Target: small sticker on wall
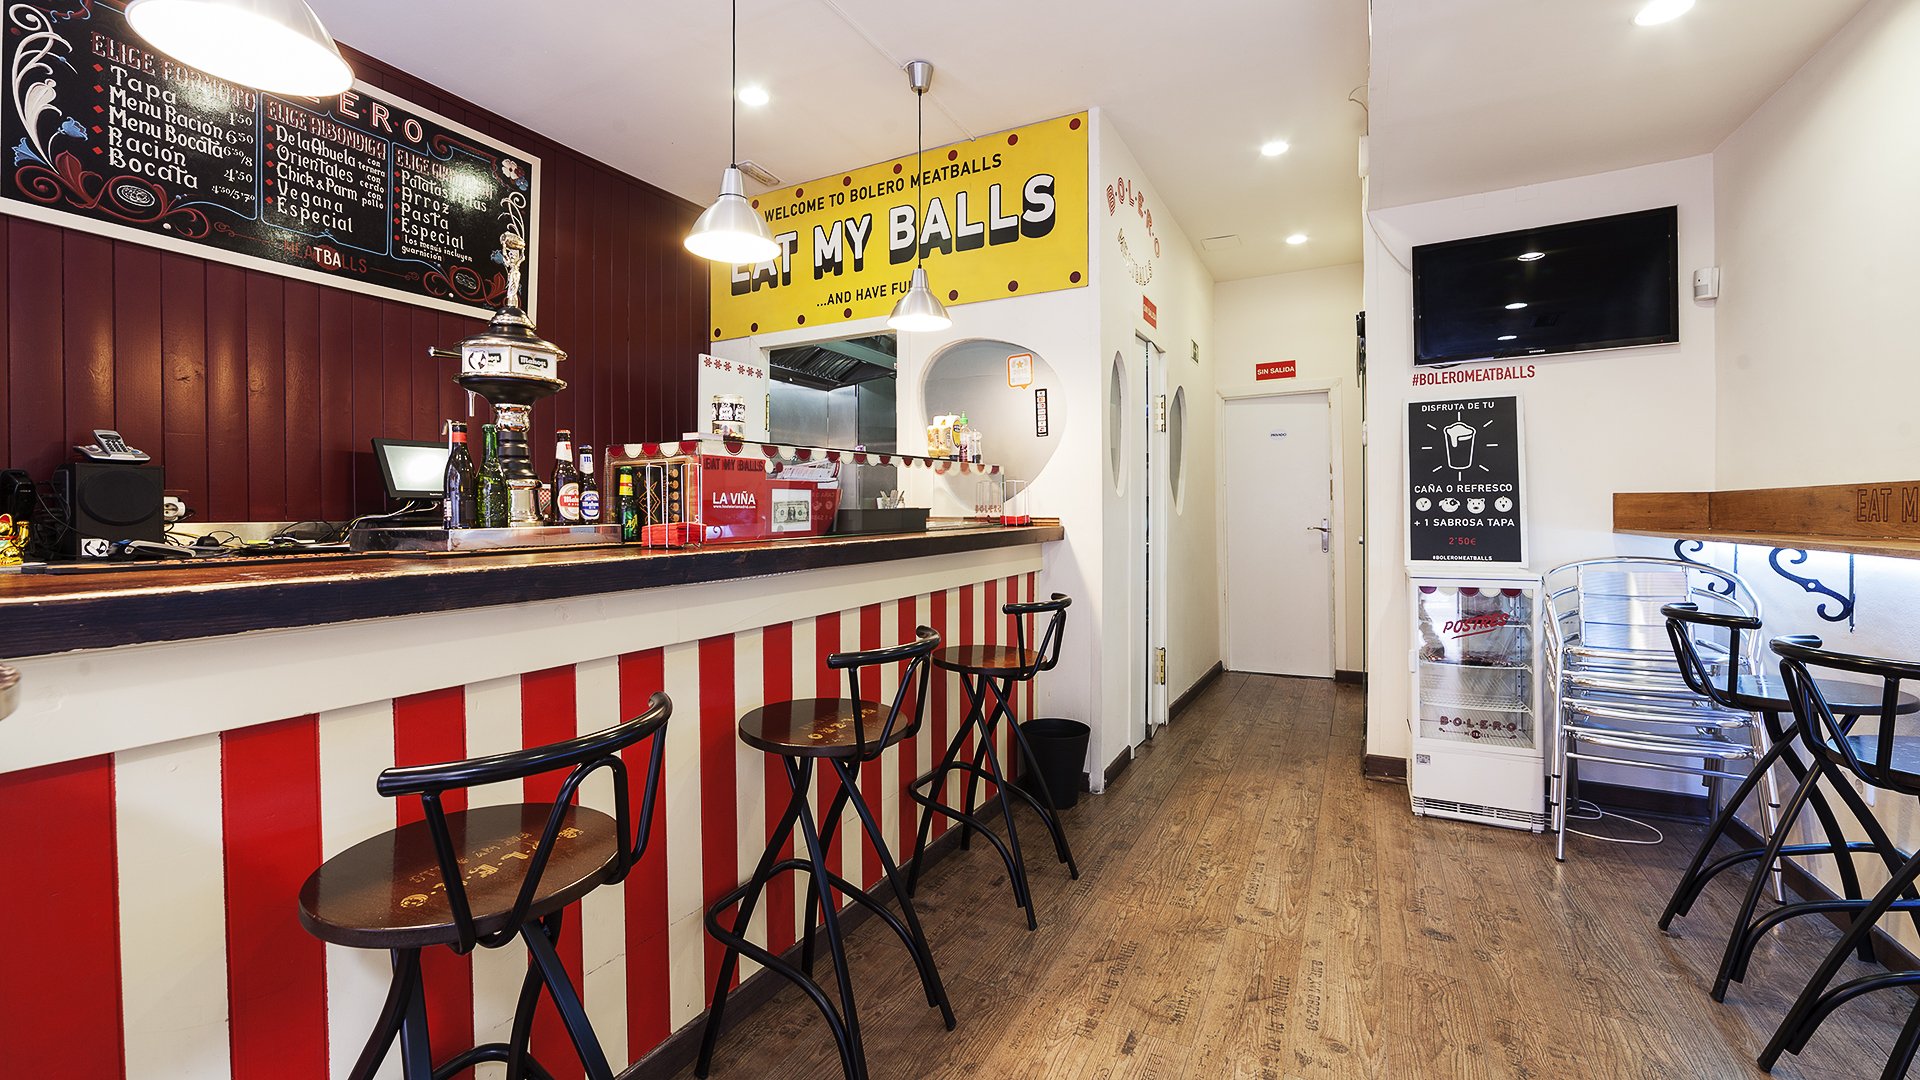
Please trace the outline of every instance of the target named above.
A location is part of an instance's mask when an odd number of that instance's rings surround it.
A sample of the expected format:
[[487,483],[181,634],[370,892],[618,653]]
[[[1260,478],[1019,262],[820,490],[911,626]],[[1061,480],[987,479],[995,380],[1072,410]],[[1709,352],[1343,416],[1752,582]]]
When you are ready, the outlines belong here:
[[1007,383],[1010,388],[1020,389],[1030,386],[1033,380],[1034,356],[1030,353],[1011,354],[1007,358]]
[[1281,379],[1288,379],[1296,377],[1296,368],[1297,362],[1293,360],[1257,363],[1255,369],[1255,377],[1257,381],[1263,381]]
[[1034,392],[1035,428],[1037,438],[1049,436],[1048,391],[1044,388],[1035,388]]

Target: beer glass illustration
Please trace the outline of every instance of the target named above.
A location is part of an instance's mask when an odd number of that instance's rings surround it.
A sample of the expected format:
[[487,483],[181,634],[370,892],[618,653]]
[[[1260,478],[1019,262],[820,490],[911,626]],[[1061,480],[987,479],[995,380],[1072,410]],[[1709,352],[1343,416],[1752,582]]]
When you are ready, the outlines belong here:
[[1473,463],[1476,429],[1463,422],[1457,421],[1446,426],[1441,432],[1445,440],[1446,468],[1461,471],[1471,468]]

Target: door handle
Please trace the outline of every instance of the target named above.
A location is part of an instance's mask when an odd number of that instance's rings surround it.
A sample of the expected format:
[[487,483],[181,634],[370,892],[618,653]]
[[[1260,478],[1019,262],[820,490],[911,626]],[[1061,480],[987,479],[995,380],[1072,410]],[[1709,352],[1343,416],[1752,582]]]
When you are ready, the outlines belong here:
[[1323,553],[1330,552],[1330,537],[1331,529],[1329,519],[1324,518],[1320,525],[1310,525],[1305,527],[1307,531],[1316,531],[1320,533]]

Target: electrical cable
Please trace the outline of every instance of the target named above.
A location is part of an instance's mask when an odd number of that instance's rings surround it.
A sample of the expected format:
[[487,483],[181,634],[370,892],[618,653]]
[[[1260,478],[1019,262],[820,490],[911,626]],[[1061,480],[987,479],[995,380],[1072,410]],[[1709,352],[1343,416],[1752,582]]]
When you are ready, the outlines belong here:
[[1565,830],[1572,834],[1603,842],[1639,846],[1651,846],[1660,844],[1664,839],[1664,833],[1656,826],[1620,813],[1604,810],[1588,799],[1576,799],[1565,821],[1597,821],[1607,818],[1614,818],[1653,833],[1653,839],[1637,839],[1629,837],[1611,837],[1574,829],[1564,825]]
[[365,522],[390,519],[410,512],[421,506],[421,500],[409,500],[398,509],[384,513],[364,515],[350,520],[341,531],[340,536],[350,535],[354,528]]
[[731,8],[731,88],[730,111],[731,132],[730,137],[730,159],[733,167],[738,168],[737,139],[738,90],[738,0],[733,0]]

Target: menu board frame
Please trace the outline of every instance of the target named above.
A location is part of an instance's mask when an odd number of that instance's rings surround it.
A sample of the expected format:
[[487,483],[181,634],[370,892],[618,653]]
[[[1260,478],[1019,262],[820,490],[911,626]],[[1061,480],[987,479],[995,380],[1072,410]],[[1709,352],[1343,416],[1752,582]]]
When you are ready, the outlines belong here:
[[[1414,564],[1457,566],[1526,566],[1529,553],[1527,515],[1531,496],[1526,477],[1525,424],[1521,398],[1516,395],[1478,395],[1467,397],[1408,401],[1405,417],[1403,511],[1406,515],[1407,562]],[[1449,446],[1443,429],[1458,424],[1473,429],[1457,446]],[[1507,510],[1500,510],[1502,498],[1512,501]]]
[[[217,243],[174,236],[104,220],[61,205],[36,202],[16,193],[10,165],[8,179],[0,184],[0,213],[229,265],[471,317],[486,317],[495,309],[489,304],[382,285],[357,277],[229,249]],[[269,99],[311,112],[321,108],[330,112],[351,95],[363,110],[376,102],[383,111],[391,107],[481,146],[528,163],[525,206],[523,211],[526,256],[522,271],[528,316],[536,319],[540,257],[541,159],[506,141],[490,136],[356,77],[349,91],[328,99],[292,98],[257,92],[259,128],[264,133]],[[0,103],[12,124],[24,124],[15,99],[23,88],[8,86]],[[124,19],[122,4],[93,0],[87,15],[104,10]],[[8,31],[17,29],[12,17],[15,6],[46,12],[42,5],[9,3]],[[262,148],[257,145],[253,152],[263,176],[267,168]],[[80,47],[70,42],[71,50],[58,59],[81,59]],[[269,226],[297,238],[313,235],[274,225]],[[387,166],[388,184],[393,184],[394,168],[390,157]],[[472,256],[480,262],[495,252],[483,252]],[[389,201],[388,220],[391,227],[394,203]],[[406,260],[430,267],[424,260]],[[288,260],[304,257],[289,253]]]

